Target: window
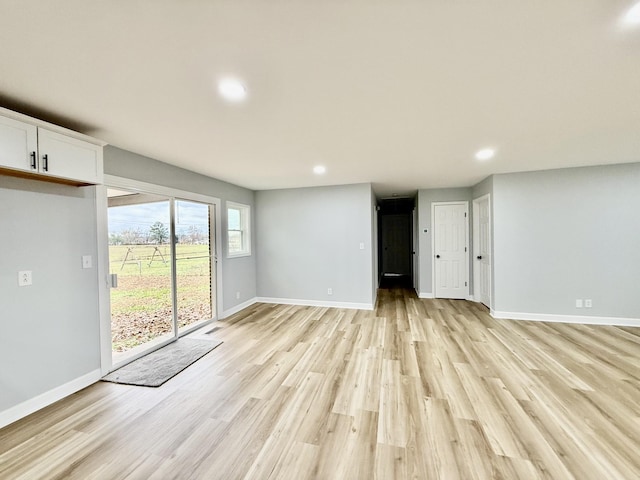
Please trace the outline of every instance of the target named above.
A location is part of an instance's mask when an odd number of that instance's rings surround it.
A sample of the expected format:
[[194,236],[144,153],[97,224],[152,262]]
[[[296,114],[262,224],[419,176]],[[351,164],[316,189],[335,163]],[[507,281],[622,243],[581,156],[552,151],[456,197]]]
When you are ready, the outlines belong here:
[[228,257],[246,256],[251,254],[250,218],[250,206],[231,202],[227,202],[227,222],[228,244]]

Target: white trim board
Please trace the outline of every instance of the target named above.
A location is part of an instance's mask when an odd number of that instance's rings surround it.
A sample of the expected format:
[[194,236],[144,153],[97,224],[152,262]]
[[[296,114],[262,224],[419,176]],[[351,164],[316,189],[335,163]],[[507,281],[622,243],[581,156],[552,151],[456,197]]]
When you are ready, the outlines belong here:
[[84,375],[52,389],[37,396],[27,400],[4,411],[0,412],[0,428],[4,427],[60,400],[81,390],[99,381],[101,377],[101,369],[96,369]]
[[[436,298],[433,293],[429,292],[415,292],[417,293],[419,298],[424,299],[434,299]],[[462,299],[450,299],[453,300],[462,300],[473,301],[475,302],[473,295],[468,295],[466,298]],[[446,300],[448,299],[443,297],[442,300]]]
[[121,188],[136,192],[149,193],[198,202],[214,204],[221,201],[220,198],[188,191],[166,186],[113,175],[104,174],[104,186],[113,186],[113,188]]
[[257,297],[254,297],[225,311],[221,314],[221,318],[223,319],[235,314],[251,306],[259,301]]
[[535,321],[582,324],[595,325],[622,326],[640,327],[640,319],[615,317],[588,316],[547,314],[516,312],[502,312],[491,309],[490,313],[493,318],[500,319],[522,320]]
[[310,300],[263,297],[257,297],[257,302],[263,303],[291,305],[308,306],[320,307],[339,308],[351,309],[370,310],[374,310],[374,305],[370,303],[335,302]]

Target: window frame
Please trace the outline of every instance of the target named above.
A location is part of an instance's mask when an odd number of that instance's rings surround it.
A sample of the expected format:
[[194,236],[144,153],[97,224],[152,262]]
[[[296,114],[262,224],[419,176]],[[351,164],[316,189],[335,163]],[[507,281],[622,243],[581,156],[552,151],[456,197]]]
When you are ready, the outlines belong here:
[[[240,257],[251,256],[251,207],[252,206],[236,202],[228,201],[226,203],[226,218],[227,222],[226,226],[227,246],[227,258],[236,258]],[[241,232],[242,251],[232,252],[230,242],[231,239],[230,232]],[[240,230],[232,229],[229,226],[229,210],[238,210],[240,213]]]

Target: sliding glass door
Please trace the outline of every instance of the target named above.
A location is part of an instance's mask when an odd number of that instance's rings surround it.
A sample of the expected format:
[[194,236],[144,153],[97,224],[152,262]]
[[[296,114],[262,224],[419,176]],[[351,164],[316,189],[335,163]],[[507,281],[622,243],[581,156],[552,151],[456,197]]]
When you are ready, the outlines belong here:
[[111,311],[112,363],[119,364],[175,339],[180,335],[214,318],[215,268],[213,224],[215,209],[213,205],[150,194],[107,188],[109,247],[109,268],[112,286],[110,293]]
[[214,259],[212,252],[211,231],[213,207],[206,204],[182,200],[175,201],[176,251],[176,267],[177,317],[179,333],[184,331],[213,317],[214,307],[212,294],[215,290],[212,280],[212,270]]

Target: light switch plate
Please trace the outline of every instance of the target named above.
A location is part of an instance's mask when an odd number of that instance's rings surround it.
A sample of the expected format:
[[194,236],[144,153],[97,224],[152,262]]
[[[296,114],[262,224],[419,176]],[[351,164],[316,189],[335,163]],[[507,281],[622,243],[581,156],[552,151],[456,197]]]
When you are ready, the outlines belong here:
[[86,255],[82,256],[82,265],[83,269],[87,269],[92,268],[92,259],[91,255]]

